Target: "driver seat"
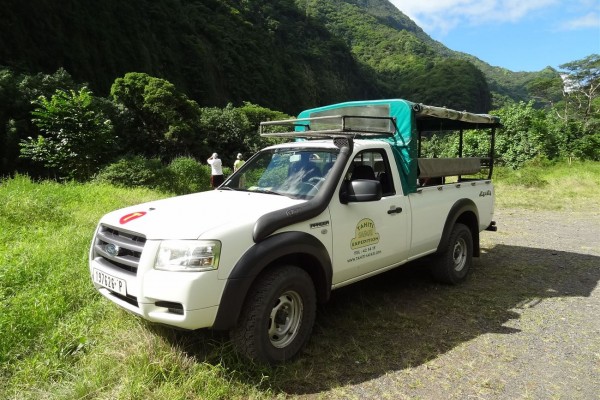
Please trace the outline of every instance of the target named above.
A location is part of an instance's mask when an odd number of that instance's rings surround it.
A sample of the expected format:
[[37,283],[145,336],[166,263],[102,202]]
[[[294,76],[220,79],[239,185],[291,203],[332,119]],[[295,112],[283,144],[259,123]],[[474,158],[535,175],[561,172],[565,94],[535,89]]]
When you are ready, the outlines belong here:
[[294,162],[290,167],[288,172],[288,176],[296,174],[300,174],[302,181],[305,182],[314,177],[320,177],[321,175],[320,169],[318,167],[314,162],[303,163],[301,162]]

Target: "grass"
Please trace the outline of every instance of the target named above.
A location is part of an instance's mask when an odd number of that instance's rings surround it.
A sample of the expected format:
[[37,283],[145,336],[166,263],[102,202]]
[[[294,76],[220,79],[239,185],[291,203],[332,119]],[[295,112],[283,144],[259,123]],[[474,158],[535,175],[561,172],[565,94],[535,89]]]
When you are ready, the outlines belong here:
[[[269,388],[256,389],[254,384],[230,385],[231,379],[241,373],[230,371],[231,367],[242,370],[243,364],[231,350],[222,336],[187,335],[185,342],[172,330],[151,326],[118,309],[98,295],[90,284],[87,256],[91,239],[98,220],[106,212],[129,205],[164,197],[162,193],[146,190],[123,189],[101,184],[59,184],[51,182],[35,183],[21,176],[0,183],[0,338],[0,397],[9,399],[68,398],[153,398],[158,399],[193,398],[272,397]],[[257,368],[250,376],[262,379],[263,369]],[[221,359],[229,359],[226,364]]]
[[[60,184],[49,182],[34,183],[24,176],[0,182],[0,360],[0,399],[181,399],[278,398],[323,392],[325,397],[347,397],[346,387],[385,375],[390,371],[406,371],[402,390],[422,389],[428,385],[427,375],[412,375],[415,369],[427,364],[434,368],[436,357],[488,332],[506,328],[504,324],[512,318],[515,305],[548,295],[545,281],[572,279],[559,269],[550,274],[537,265],[510,265],[475,275],[461,291],[432,283],[428,275],[417,267],[401,269],[337,290],[328,304],[320,308],[312,339],[302,357],[294,362],[273,369],[250,364],[233,352],[225,334],[211,331],[181,332],[149,324],[119,309],[96,293],[90,282],[87,255],[96,222],[109,210],[166,196],[156,191],[123,189],[101,184]],[[595,212],[600,211],[600,163],[556,165],[536,173],[547,182],[543,187],[530,187],[509,171],[500,171],[497,186],[498,207],[575,210],[587,210],[590,202],[595,202]],[[501,391],[504,383],[491,379],[480,383],[483,392],[495,394]],[[528,274],[542,274],[537,286],[523,283],[520,278]],[[394,393],[384,392],[381,398],[395,398]],[[457,369],[455,379],[464,379],[462,372]],[[514,289],[506,293],[507,283]]]
[[494,172],[494,180],[496,191],[496,206],[500,208],[520,208],[546,210],[585,211],[600,205],[600,162],[574,162],[572,163],[562,163],[542,168],[536,165],[530,165],[516,171],[506,168],[496,168]]

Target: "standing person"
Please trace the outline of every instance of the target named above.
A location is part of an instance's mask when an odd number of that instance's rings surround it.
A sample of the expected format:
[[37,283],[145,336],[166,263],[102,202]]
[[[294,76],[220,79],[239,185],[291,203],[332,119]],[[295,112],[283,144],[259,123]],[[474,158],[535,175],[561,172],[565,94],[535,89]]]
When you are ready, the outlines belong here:
[[222,162],[219,158],[217,153],[213,153],[212,156],[207,159],[207,163],[211,166],[211,186],[213,189],[218,187],[224,182],[224,178],[222,168]]
[[243,159],[242,153],[239,153],[238,152],[236,161],[234,163],[234,172],[238,170],[245,162]]

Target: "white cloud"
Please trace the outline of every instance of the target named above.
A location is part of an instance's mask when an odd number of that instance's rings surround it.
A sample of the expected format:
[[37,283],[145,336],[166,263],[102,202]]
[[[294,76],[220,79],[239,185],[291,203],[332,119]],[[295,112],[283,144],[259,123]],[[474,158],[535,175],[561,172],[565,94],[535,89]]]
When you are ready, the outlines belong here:
[[600,14],[595,12],[591,12],[583,16],[565,22],[560,25],[563,30],[574,30],[591,28],[595,28],[600,30]]
[[460,24],[476,25],[492,23],[517,22],[537,11],[542,11],[551,6],[559,4],[561,0],[390,0],[398,9],[407,15],[426,31],[431,33],[436,32],[443,34],[451,30]]

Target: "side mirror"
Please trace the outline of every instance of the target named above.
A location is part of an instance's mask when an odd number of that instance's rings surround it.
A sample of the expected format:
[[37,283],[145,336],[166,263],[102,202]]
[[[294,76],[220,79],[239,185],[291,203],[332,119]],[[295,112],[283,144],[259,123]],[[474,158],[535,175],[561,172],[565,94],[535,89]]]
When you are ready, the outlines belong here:
[[382,198],[382,192],[381,183],[376,180],[365,180],[360,179],[356,180],[343,182],[340,192],[340,202],[344,204],[351,202],[362,202],[377,201]]

